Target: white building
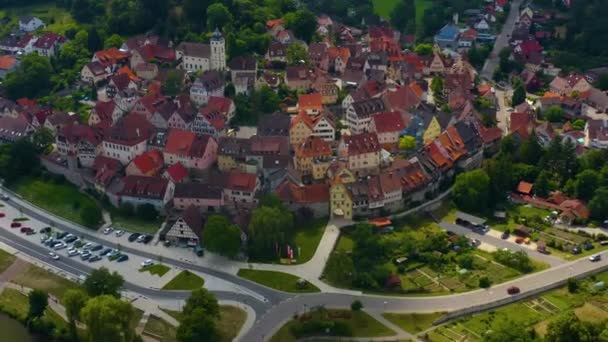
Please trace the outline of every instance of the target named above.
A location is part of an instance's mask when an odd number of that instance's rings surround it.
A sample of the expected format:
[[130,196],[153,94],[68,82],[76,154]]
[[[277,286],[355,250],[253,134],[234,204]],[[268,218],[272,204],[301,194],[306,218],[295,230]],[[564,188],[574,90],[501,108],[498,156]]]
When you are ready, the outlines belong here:
[[217,28],[210,40],[210,44],[205,44],[185,42],[180,43],[176,49],[176,58],[181,61],[181,68],[190,72],[214,70],[224,70],[226,67],[225,40]]
[[24,16],[19,19],[19,30],[25,32],[31,32],[36,30],[41,27],[45,26],[44,22],[39,18],[31,16]]

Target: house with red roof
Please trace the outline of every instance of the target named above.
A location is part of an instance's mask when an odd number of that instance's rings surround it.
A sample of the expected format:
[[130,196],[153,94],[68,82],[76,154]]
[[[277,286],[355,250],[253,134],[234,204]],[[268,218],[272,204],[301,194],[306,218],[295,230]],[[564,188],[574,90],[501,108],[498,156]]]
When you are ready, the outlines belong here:
[[521,138],[526,139],[528,138],[531,132],[534,127],[534,119],[532,115],[528,113],[511,112],[509,120],[509,132],[512,134],[516,132]]
[[249,173],[233,170],[223,175],[223,190],[225,202],[227,204],[231,204],[237,207],[240,203],[249,204],[256,203],[255,195],[260,189],[261,184],[256,174]]
[[321,113],[323,109],[323,101],[321,93],[312,93],[310,94],[302,94],[298,96],[298,102],[297,107],[298,111],[302,111],[306,112],[306,114],[315,116]]
[[66,42],[66,38],[58,34],[51,32],[44,32],[36,41],[33,45],[33,51],[37,53],[42,56],[51,57],[58,53],[61,48]]
[[516,59],[526,64],[530,64],[537,65],[541,64],[544,60],[543,52],[544,48],[536,39],[531,39],[520,42],[513,50],[513,53]]
[[99,124],[103,124],[107,127],[111,126],[121,118],[124,112],[118,107],[114,101],[110,100],[111,101],[97,101],[95,105],[92,109],[87,123],[91,126],[95,126]]
[[126,203],[130,203],[136,208],[145,204],[149,204],[153,206],[161,213],[165,213],[168,204],[173,197],[175,186],[171,181],[158,177],[150,177],[129,175],[122,178],[122,188],[118,192],[121,204]]
[[106,79],[111,72],[110,66],[98,61],[94,61],[87,64],[83,66],[80,73],[80,77],[82,81],[90,84],[97,83],[101,82],[101,81]]
[[170,180],[175,184],[185,182],[189,180],[189,171],[181,162],[177,162],[166,169],[162,176],[162,177],[166,178]]
[[207,134],[217,138],[221,136],[225,136],[227,124],[225,116],[218,111],[210,109],[209,105],[200,109],[199,112],[192,122],[191,131],[197,134]]
[[63,127],[58,132],[55,138],[57,152],[64,157],[74,157],[82,167],[91,167],[99,151],[100,145],[102,138],[100,132],[88,126],[77,123],[72,123]]
[[100,62],[104,64],[114,66],[114,67],[119,66],[125,65],[128,63],[130,56],[130,52],[120,50],[115,47],[110,47],[110,48],[102,50],[95,52],[92,58],[92,62]]
[[306,208],[312,211],[315,217],[325,217],[329,215],[329,184],[321,183],[301,186],[287,177],[277,188],[275,192],[284,204],[293,212]]
[[131,114],[122,118],[111,127],[106,130],[103,141],[103,155],[110,158],[118,159],[124,165],[130,163],[133,159],[147,150],[147,142],[150,138],[155,130],[148,120],[144,116],[136,114]]
[[383,146],[391,150],[395,150],[399,140],[400,133],[408,126],[410,118],[409,114],[397,112],[382,112],[373,116],[371,122],[370,120],[369,132],[374,132],[377,134],[379,143]]
[[222,185],[220,184],[213,184],[186,182],[176,183],[173,201],[173,207],[179,210],[184,210],[191,206],[195,206],[202,212],[218,212],[223,205],[224,207],[224,199]]
[[0,79],[3,79],[8,73],[13,71],[18,67],[19,63],[19,62],[16,58],[9,56],[0,56]]
[[309,136],[299,145],[295,146],[294,161],[294,165],[295,169],[305,175],[313,175],[313,179],[324,179],[327,168],[328,168],[333,154],[331,146],[329,143],[319,137]]
[[345,70],[350,56],[350,50],[345,47],[330,47],[327,49],[328,63],[329,71],[332,71],[338,74],[342,74]]
[[232,99],[221,96],[210,96],[207,103],[207,107],[211,111],[217,111],[225,117],[227,123],[229,121],[233,118],[236,108],[234,103]]
[[163,153],[166,164],[172,164],[180,162],[188,169],[205,170],[209,168],[217,159],[217,152],[218,144],[212,136],[208,135],[201,135],[188,131],[177,129],[171,129],[169,131]]
[[47,116],[46,121],[45,119],[44,127],[48,128],[53,134],[57,134],[62,128],[68,125],[74,124],[79,122],[79,119],[77,115],[72,115],[68,113],[58,111],[51,114]]
[[178,214],[176,221],[172,225],[168,225],[160,234],[165,240],[171,242],[172,245],[179,246],[185,246],[192,247],[199,246],[202,239],[204,220],[199,209],[195,206],[190,206],[182,212]]
[[156,111],[159,106],[168,101],[168,99],[164,97],[158,92],[152,92],[140,98],[135,104],[131,111],[131,112],[135,114],[139,114],[145,117],[150,120]]
[[348,164],[348,168],[356,174],[361,176],[369,174],[375,174],[378,172],[380,164],[380,155],[381,147],[376,133],[360,133],[362,134],[348,135],[343,135],[341,138],[338,149],[338,156],[345,159]]
[[127,175],[146,176],[151,177],[159,175],[160,171],[164,166],[164,162],[162,153],[158,150],[152,150],[144,153],[138,156],[131,161],[127,166],[125,170],[125,174]]

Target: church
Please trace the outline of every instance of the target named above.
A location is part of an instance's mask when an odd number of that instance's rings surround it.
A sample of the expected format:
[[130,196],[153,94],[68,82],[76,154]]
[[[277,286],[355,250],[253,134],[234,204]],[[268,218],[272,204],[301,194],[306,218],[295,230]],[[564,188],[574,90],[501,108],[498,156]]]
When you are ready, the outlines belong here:
[[180,64],[181,68],[189,72],[193,72],[213,70],[224,70],[226,66],[225,40],[220,31],[216,28],[210,39],[210,44],[193,43],[189,42],[183,42],[178,45],[176,49],[176,57]]

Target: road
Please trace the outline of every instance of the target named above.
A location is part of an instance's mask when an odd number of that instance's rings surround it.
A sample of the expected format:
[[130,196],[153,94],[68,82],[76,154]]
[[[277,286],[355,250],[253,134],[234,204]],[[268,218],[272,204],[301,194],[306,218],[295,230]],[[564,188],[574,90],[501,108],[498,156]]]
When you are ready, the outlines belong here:
[[499,59],[499,54],[502,49],[508,46],[510,37],[513,31],[519,15],[519,8],[523,0],[516,0],[511,3],[511,8],[508,16],[499,35],[498,35],[489,58],[486,61],[481,73],[481,77],[488,80],[491,80],[495,69],[498,65]]
[[550,255],[540,253],[534,250],[522,247],[512,242],[508,241],[486,234],[481,234],[473,232],[471,229],[455,224],[447,222],[442,222],[439,224],[442,229],[453,232],[457,234],[466,236],[470,238],[475,238],[484,243],[495,246],[498,249],[523,250],[532,258],[548,264],[552,267],[564,264],[566,262],[557,257]]

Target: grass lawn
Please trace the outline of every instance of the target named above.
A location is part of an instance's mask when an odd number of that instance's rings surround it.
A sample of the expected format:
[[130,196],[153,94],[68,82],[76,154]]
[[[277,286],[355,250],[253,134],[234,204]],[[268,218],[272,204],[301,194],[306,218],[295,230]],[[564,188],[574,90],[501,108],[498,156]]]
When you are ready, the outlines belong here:
[[[352,337],[375,337],[390,336],[394,334],[392,330],[385,326],[363,311],[356,312],[352,312],[348,310],[327,309],[327,315],[316,312],[311,312],[312,318],[327,320],[340,321],[346,323],[350,328],[352,332]],[[270,340],[272,342],[286,342],[297,341],[296,337],[292,335],[291,328],[296,325],[301,324],[299,320],[291,320],[282,327],[277,332]],[[351,314],[351,318],[332,318],[332,314],[339,316],[346,314]],[[321,335],[324,333],[320,332],[315,335]]]
[[61,299],[66,291],[70,289],[76,289],[80,286],[74,282],[68,280],[39,267],[30,264],[25,271],[16,276],[12,281],[12,282],[26,287],[44,290],[58,298]]
[[273,271],[243,269],[238,270],[238,276],[242,277],[274,289],[286,292],[297,293],[305,293],[320,292],[320,290],[315,286],[307,282],[304,288],[298,288],[297,282],[299,278],[293,275],[285,273]]
[[325,230],[327,223],[327,218],[317,219],[305,227],[300,227],[296,229],[295,238],[295,242],[296,248],[300,251],[301,255],[300,254],[296,263],[294,264],[299,264],[307,262],[313,257]]
[[[390,19],[390,15],[392,11],[400,0],[372,0],[374,12],[381,17],[386,19]],[[422,18],[426,9],[432,6],[432,0],[415,0],[416,12],[416,22],[418,26],[422,22]]]
[[200,288],[204,285],[204,279],[193,273],[186,270],[184,270],[163,287],[164,290],[192,290]]
[[8,32],[14,27],[18,26],[18,17],[25,15],[29,15],[36,16],[43,20],[47,26],[44,30],[62,34],[64,34],[69,28],[78,28],[79,26],[71,16],[68,10],[49,3],[40,3],[40,4],[12,7],[0,10],[0,18],[9,15],[11,20],[2,30],[3,33]]
[[354,247],[354,243],[353,239],[349,236],[345,234],[341,234],[339,238],[338,242],[336,246],[335,251],[340,252],[352,252],[352,251]]
[[15,256],[3,250],[0,250],[0,273],[4,272],[15,260],[16,258]]
[[29,305],[27,297],[15,289],[5,288],[0,295],[0,307],[2,307],[2,310],[22,319],[26,317],[29,309]]
[[147,266],[140,268],[139,272],[148,272],[152,274],[153,275],[158,275],[160,278],[170,270],[170,267],[160,264],[152,264],[154,265]]
[[[216,325],[220,332],[222,342],[230,342],[236,337],[247,318],[247,313],[243,310],[237,307],[229,305],[220,305],[220,319],[216,321]],[[181,320],[181,312],[171,310],[161,309],[164,311],[175,319],[179,321]],[[174,341],[170,339],[164,339],[161,341]],[[171,326],[164,321],[161,320],[163,324]],[[169,334],[171,333],[171,328],[167,329]],[[147,331],[147,324],[146,329]]]
[[144,328],[144,331],[160,337],[162,342],[173,342],[177,341],[176,336],[176,330],[178,329],[165,321],[155,316],[151,315],[148,320]]
[[[79,224],[84,225],[80,215],[80,209],[87,205],[97,206],[101,211],[101,209],[93,199],[80,191],[73,185],[66,181],[60,184],[50,181],[45,181],[40,178],[26,177],[9,186],[12,190],[19,194],[25,199],[42,208],[60,217],[70,220]],[[98,227],[88,227],[92,229]]]
[[440,317],[444,315],[444,313],[416,314],[408,314],[388,313],[384,313],[383,316],[387,319],[401,328],[406,331],[415,334],[425,330],[431,327],[433,322]]
[[111,213],[113,227],[116,229],[120,229],[125,230],[131,232],[136,232],[149,234],[153,234],[157,232],[160,228],[162,224],[162,218],[155,221],[146,221],[139,218],[135,216],[130,217],[126,217],[120,214],[117,209],[113,207],[108,207],[110,208],[105,208]]

